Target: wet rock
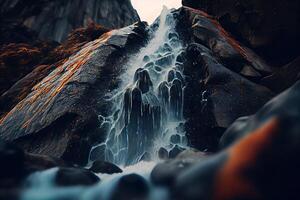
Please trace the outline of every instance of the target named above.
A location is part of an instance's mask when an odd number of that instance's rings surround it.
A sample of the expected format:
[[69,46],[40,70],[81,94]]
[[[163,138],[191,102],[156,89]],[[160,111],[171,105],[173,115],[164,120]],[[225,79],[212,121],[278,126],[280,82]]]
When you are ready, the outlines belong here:
[[121,173],[123,172],[122,169],[121,169],[117,166],[111,163],[100,160],[95,160],[97,161],[94,161],[90,169],[89,170],[95,173],[110,174]]
[[175,78],[176,76],[176,71],[174,70],[170,70],[168,74],[168,82],[172,82]]
[[171,158],[171,159],[176,157],[178,155],[185,150],[184,148],[179,146],[180,145],[175,145],[169,152],[169,158]]
[[140,199],[144,199],[148,196],[149,190],[149,186],[145,179],[139,175],[135,174],[130,174],[122,177],[121,177],[116,186],[113,190],[112,193],[110,200],[129,200]]
[[[254,113],[269,100],[274,96],[274,93],[266,87],[255,83],[229,69],[218,61],[208,49],[198,44],[193,44],[192,48],[188,48],[188,57],[189,53],[194,54],[186,64],[185,75],[190,77],[191,79],[187,81],[188,85],[185,90],[185,107],[184,113],[190,117],[186,124],[187,136],[193,147],[203,150],[215,151],[217,148],[219,139],[224,131],[239,117],[250,115]],[[198,102],[202,102],[200,107]]]
[[173,60],[173,56],[174,56],[173,54],[170,54],[166,55],[162,57],[155,61],[155,64],[161,67],[167,67],[171,65]]
[[173,135],[170,137],[170,142],[174,144],[176,144],[180,143],[181,139],[181,136],[177,134]]
[[[121,49],[131,46],[133,50],[144,42],[139,39],[144,30],[145,24],[140,23],[127,27],[114,33],[103,35],[101,39],[94,40],[70,58],[71,62],[67,62],[56,67],[53,72],[40,81],[36,85],[25,98],[16,105],[5,117],[1,119],[0,128],[0,138],[10,141],[15,141],[28,152],[54,156],[60,158],[83,165],[87,162],[87,158],[91,147],[90,136],[97,132],[99,127],[98,114],[95,113],[96,107],[104,110],[106,105],[105,101],[99,100],[103,98],[113,85],[113,80],[112,76],[117,75],[120,71],[119,65],[125,57]],[[121,56],[118,64],[109,59],[112,54]]]
[[97,159],[101,160],[105,160],[105,153],[106,145],[104,144],[102,145],[100,145],[92,149],[90,155],[89,159],[93,161],[97,160]]
[[95,184],[99,182],[100,180],[98,177],[89,171],[85,169],[73,168],[59,168],[55,177],[55,181],[56,185],[61,186],[67,187],[72,186],[90,186]]
[[163,160],[168,159],[169,155],[168,156],[168,152],[165,148],[161,147],[158,151],[158,157]]
[[173,117],[176,119],[180,119],[181,117],[183,101],[182,96],[183,98],[182,88],[182,84],[180,80],[179,79],[175,79],[172,83],[172,85],[170,89],[170,108],[172,113],[172,117]]
[[143,61],[147,63],[150,61],[150,57],[146,55],[145,57],[144,55]]
[[146,70],[142,70],[138,69],[135,76],[135,80],[137,81],[137,87],[141,90],[143,94],[148,92],[153,85],[153,84],[150,77],[149,72]]

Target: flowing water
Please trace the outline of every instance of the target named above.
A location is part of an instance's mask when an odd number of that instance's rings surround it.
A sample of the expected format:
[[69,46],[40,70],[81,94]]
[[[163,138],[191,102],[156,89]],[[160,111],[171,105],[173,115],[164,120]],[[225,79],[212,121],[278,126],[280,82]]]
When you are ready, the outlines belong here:
[[113,104],[110,116],[98,116],[101,122],[101,126],[108,130],[107,137],[105,142],[96,146],[91,150],[90,157],[91,161],[98,159],[97,154],[99,150],[105,150],[105,160],[120,165],[129,165],[134,164],[142,160],[157,160],[159,150],[167,152],[174,148],[180,148],[186,146],[186,139],[183,127],[184,120],[183,113],[184,78],[182,74],[182,45],[175,30],[176,21],[171,13],[168,9],[164,8],[159,19],[154,24],[151,28],[153,34],[147,45],[137,55],[133,55],[126,67],[126,71],[120,77],[122,83],[119,88],[107,96],[107,100]]
[[[141,175],[145,180],[149,180],[150,173],[157,162],[159,158],[159,152],[170,153],[173,148],[185,148],[187,143],[183,127],[184,123],[183,112],[183,99],[185,82],[182,70],[183,59],[182,54],[183,47],[175,30],[176,21],[170,11],[164,8],[159,19],[149,28],[152,35],[147,45],[137,54],[132,56],[129,61],[124,67],[125,71],[120,77],[121,83],[118,89],[107,95],[107,101],[112,103],[111,116],[99,116],[101,127],[107,129],[107,138],[105,142],[92,148],[90,155],[90,162],[99,159],[99,149],[104,152],[104,159],[123,167],[123,174],[108,175],[100,174],[101,182],[93,187],[61,187],[55,186],[55,179],[58,169],[56,168],[32,174],[27,181],[28,189],[26,189],[22,196],[22,200],[91,200],[98,199],[109,200],[116,184],[124,175],[133,173]],[[161,200],[168,199],[166,190],[161,190],[156,187],[151,187],[149,200]],[[150,161],[152,162],[144,162],[144,160]]]

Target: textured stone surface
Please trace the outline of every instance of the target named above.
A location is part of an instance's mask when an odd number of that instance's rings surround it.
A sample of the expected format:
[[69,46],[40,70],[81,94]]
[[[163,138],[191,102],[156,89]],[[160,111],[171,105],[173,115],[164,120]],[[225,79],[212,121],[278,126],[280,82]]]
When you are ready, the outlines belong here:
[[86,1],[76,0],[69,0],[65,1],[55,0],[45,0],[33,1],[19,0],[15,1],[5,0],[0,0],[0,18],[5,22],[9,22],[13,21],[18,24],[21,24],[36,32],[39,38],[53,40],[60,42],[67,38],[67,35],[75,28],[87,26],[91,21],[109,28],[121,28],[139,21],[139,18],[137,13],[132,6],[130,0],[90,0]]
[[[81,50],[70,57],[66,62],[59,66],[40,82],[36,84],[29,95],[21,101],[8,113],[1,120],[0,131],[2,139],[14,141],[30,152],[56,156],[77,162],[84,162],[87,158],[89,151],[91,145],[88,140],[88,135],[97,129],[97,108],[100,108],[104,101],[100,101],[100,105],[96,103],[113,85],[113,81],[122,68],[121,62],[125,60],[127,54],[121,49],[128,48],[133,48],[143,44],[141,39],[144,28],[144,24],[138,24],[117,31],[113,31],[105,34],[100,38],[93,41],[83,46]],[[117,55],[120,59],[114,60]]]
[[198,9],[201,9],[213,15],[219,19],[225,29],[229,31],[237,38],[244,43],[255,49],[271,63],[277,66],[285,64],[294,58],[299,55],[299,48],[300,40],[298,36],[300,32],[299,26],[300,8],[300,3],[296,0],[288,0],[284,1],[278,0],[205,0],[182,0],[183,5]]

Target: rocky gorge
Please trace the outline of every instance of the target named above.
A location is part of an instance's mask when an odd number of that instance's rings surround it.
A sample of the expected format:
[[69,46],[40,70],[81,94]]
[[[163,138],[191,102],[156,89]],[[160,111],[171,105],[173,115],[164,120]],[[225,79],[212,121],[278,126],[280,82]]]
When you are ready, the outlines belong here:
[[[130,1],[89,1],[83,6],[78,1],[61,5],[55,1],[43,1],[27,4],[22,1],[0,1],[1,13],[7,20],[3,29],[7,30],[18,21],[27,32],[21,37],[7,38],[1,43],[0,60],[1,81],[0,112],[0,158],[1,162],[0,183],[0,199],[49,200],[91,200],[95,199],[120,200],[146,199],[169,200],[219,199],[224,200],[247,199],[298,199],[300,161],[298,157],[300,149],[299,126],[300,116],[299,53],[298,48],[299,2],[291,0],[281,4],[276,0],[272,9],[268,9],[269,1],[228,1],[224,3],[217,1],[203,1],[183,0],[183,6],[178,9],[164,9],[152,25],[140,21]],[[67,16],[77,7],[83,8],[83,15],[79,14],[74,27],[59,22],[59,38],[52,27],[43,35],[44,28],[37,25],[53,22],[44,17],[49,15],[49,8],[61,9],[61,16]],[[109,17],[112,13],[108,7],[117,9],[116,19]],[[93,20],[88,24],[82,23],[89,17]],[[28,26],[28,16],[32,21],[33,26]],[[10,15],[20,10],[20,15]],[[270,22],[269,17],[277,20]]]

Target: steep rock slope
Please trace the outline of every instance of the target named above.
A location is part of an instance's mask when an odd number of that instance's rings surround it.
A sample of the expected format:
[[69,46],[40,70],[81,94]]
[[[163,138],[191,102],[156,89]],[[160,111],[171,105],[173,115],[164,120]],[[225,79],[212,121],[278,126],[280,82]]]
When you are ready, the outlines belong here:
[[98,122],[97,111],[105,102],[102,98],[115,85],[115,78],[122,69],[121,64],[126,58],[130,48],[133,51],[136,47],[141,46],[146,36],[144,31],[145,25],[141,23],[126,28],[106,33],[99,38],[86,44],[76,53],[69,57],[66,61],[57,66],[53,71],[34,86],[29,94],[15,106],[12,110],[2,117],[0,124],[0,130],[1,138],[5,140],[13,141],[21,146],[29,152],[62,157],[66,160],[70,160],[77,163],[85,163],[91,146],[90,138],[98,127]]
[[137,13],[132,6],[130,0],[87,0],[89,1],[73,0],[62,1],[58,0],[43,0],[33,1],[19,0],[15,1],[5,0],[0,0],[0,16],[1,20],[0,23],[4,25],[8,23],[11,24],[20,24],[36,32],[39,38],[53,40],[60,42],[65,40],[70,31],[76,28],[87,26],[90,21],[100,24],[108,28],[120,28],[131,24],[140,20]]

